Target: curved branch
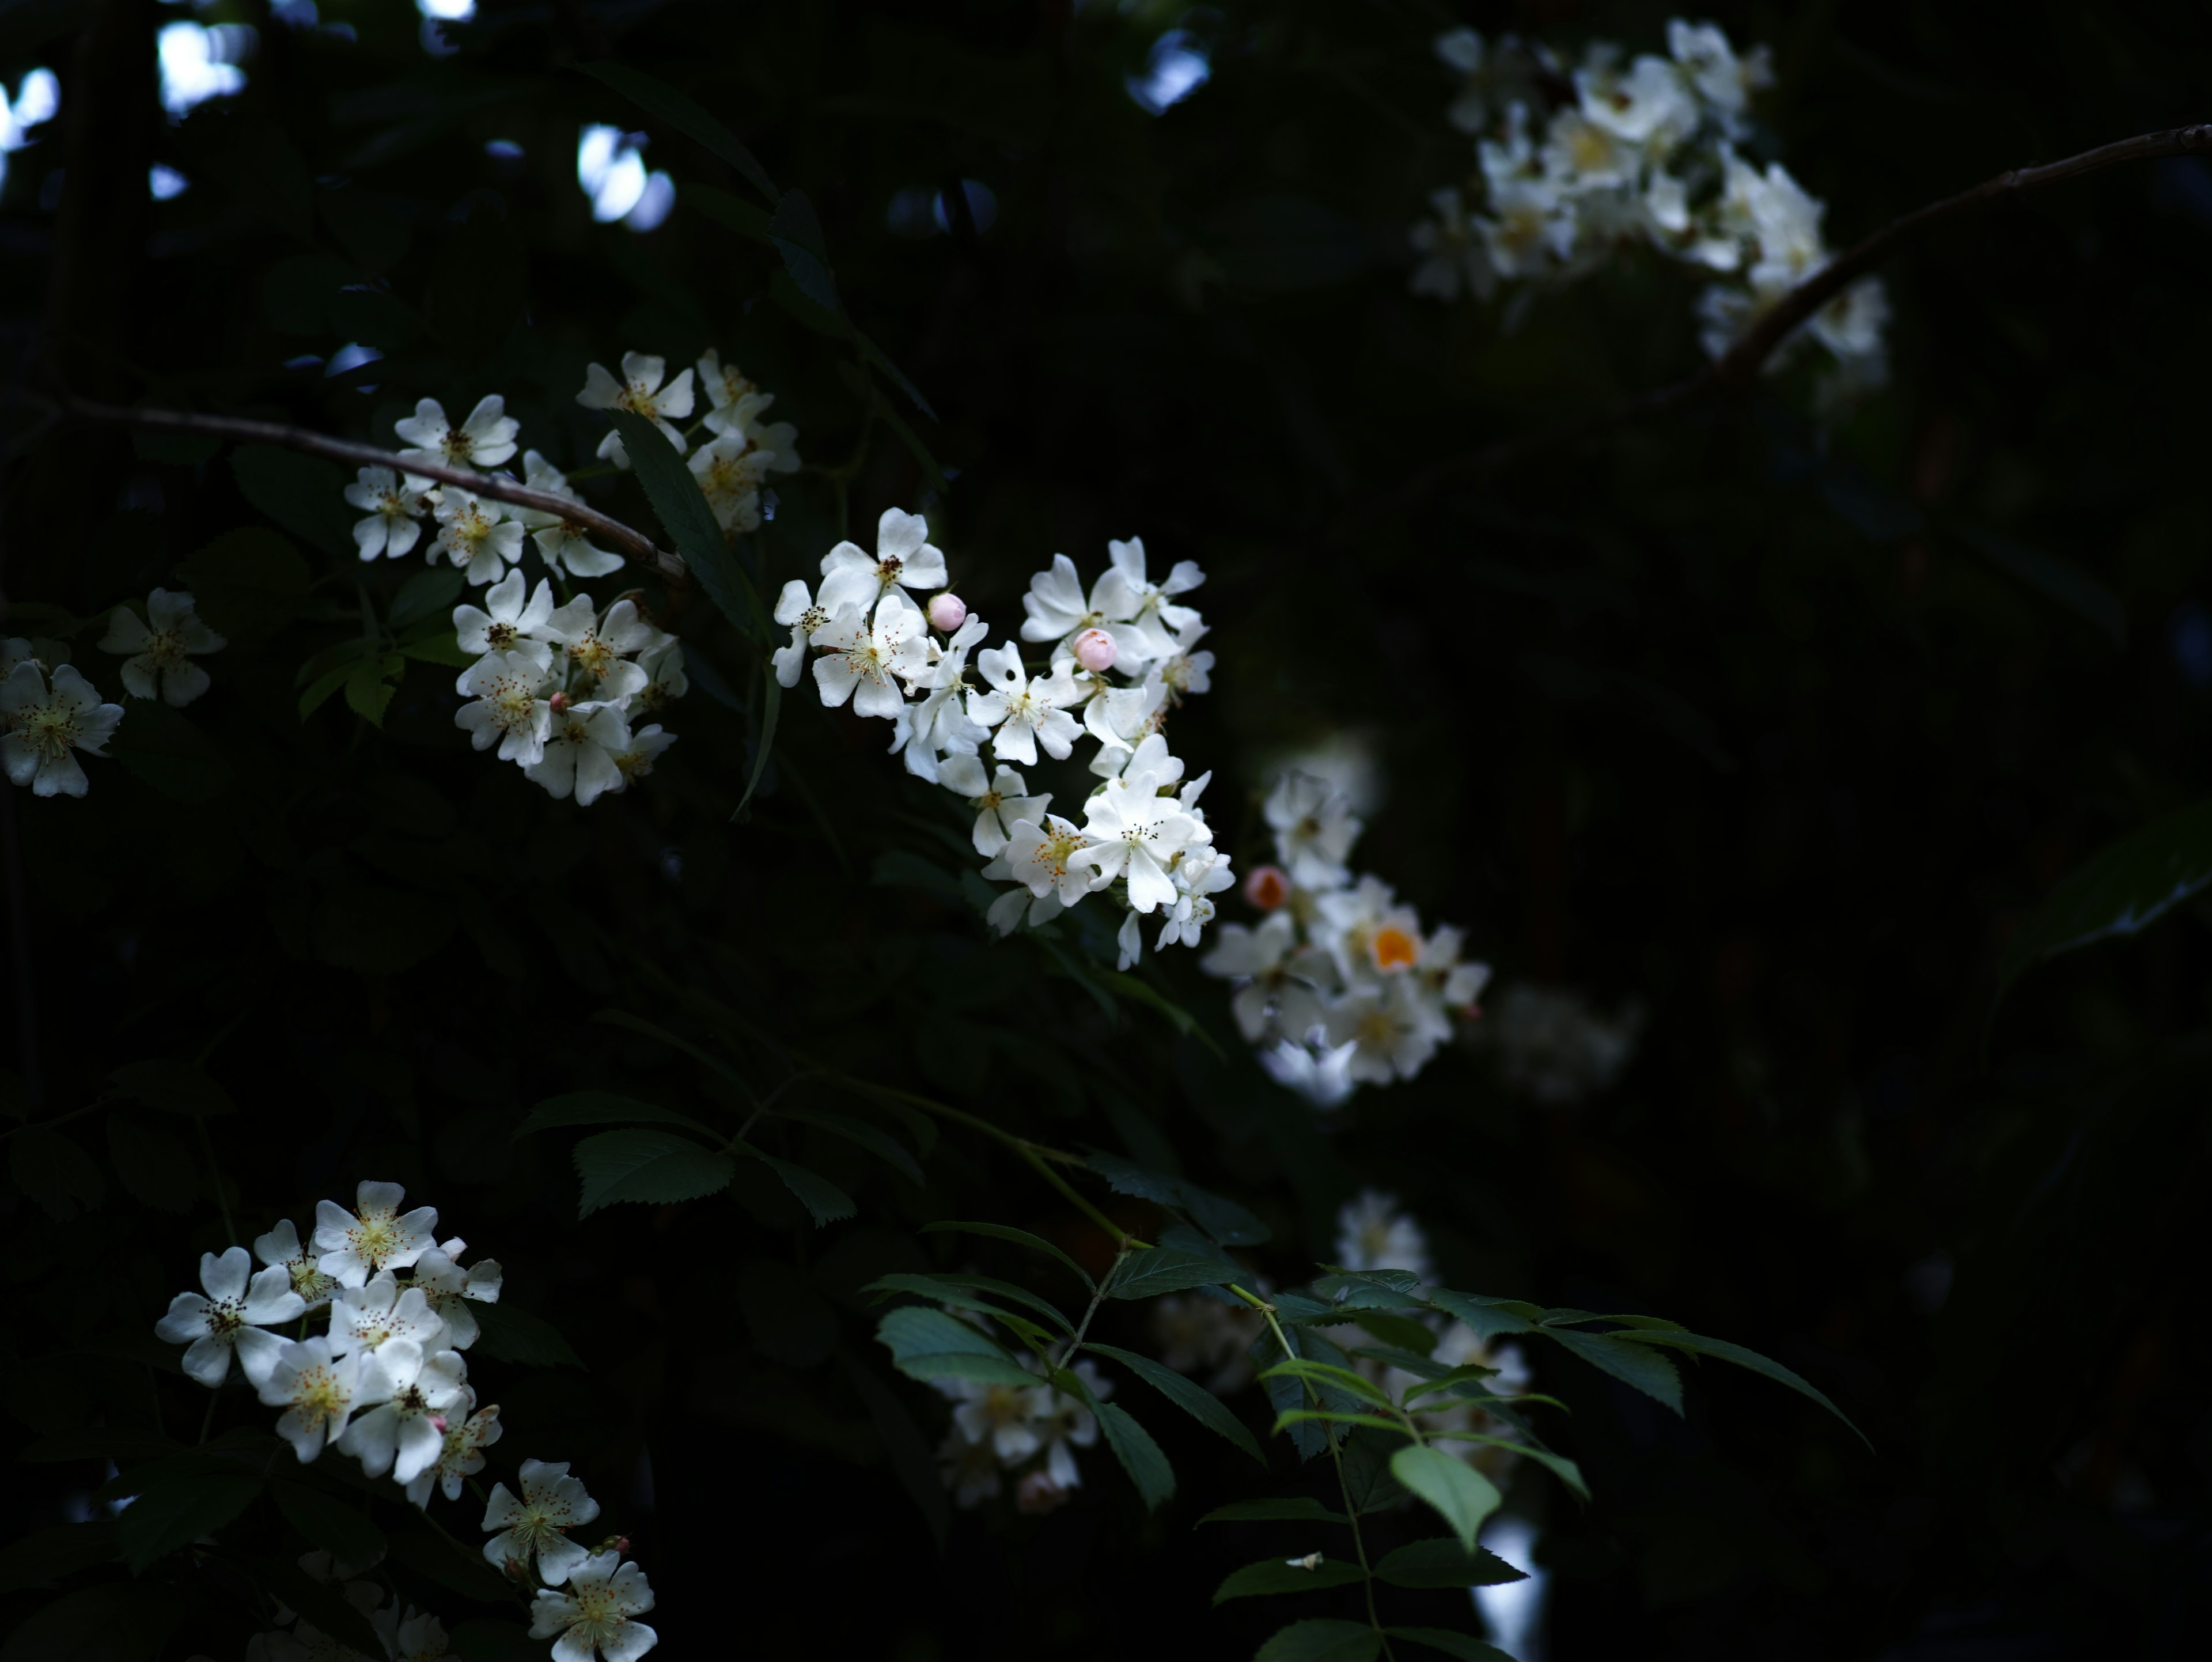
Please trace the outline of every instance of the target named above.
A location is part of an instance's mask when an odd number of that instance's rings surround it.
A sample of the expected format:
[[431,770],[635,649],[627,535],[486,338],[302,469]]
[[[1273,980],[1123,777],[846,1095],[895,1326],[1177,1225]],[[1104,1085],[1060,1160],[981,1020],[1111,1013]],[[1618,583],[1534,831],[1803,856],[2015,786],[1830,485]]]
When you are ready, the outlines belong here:
[[380,466],[464,488],[477,495],[547,514],[613,544],[629,559],[651,567],[675,581],[688,581],[688,570],[679,556],[659,548],[643,533],[585,504],[501,477],[451,465],[403,457],[373,447],[277,423],[191,412],[110,405],[65,395],[58,401],[58,409],[81,419],[277,445],[356,466]]

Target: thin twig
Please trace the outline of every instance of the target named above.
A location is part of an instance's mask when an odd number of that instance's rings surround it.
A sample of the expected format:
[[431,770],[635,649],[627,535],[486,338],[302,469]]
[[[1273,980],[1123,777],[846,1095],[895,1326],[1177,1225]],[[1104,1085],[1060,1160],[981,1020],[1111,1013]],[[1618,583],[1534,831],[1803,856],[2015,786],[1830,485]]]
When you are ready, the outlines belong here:
[[1369,502],[1360,510],[1356,528],[1347,519],[1331,542],[1348,540],[1364,533],[1377,517],[1410,506],[1462,472],[1490,472],[1556,448],[1569,447],[1621,427],[1679,411],[1721,393],[1741,393],[1753,386],[1770,359],[1799,328],[1830,301],[1887,258],[1908,239],[1931,227],[2037,189],[2124,163],[2212,150],[2212,124],[2200,124],[2140,135],[2046,165],[2011,169],[1966,191],[1922,206],[1878,229],[1784,294],[1717,360],[1674,383],[1620,399],[1589,416],[1526,437],[1504,441],[1439,460],[1413,476],[1380,502]]
[[686,567],[678,555],[659,548],[646,534],[585,504],[501,477],[444,463],[398,455],[376,447],[283,424],[194,412],[112,405],[66,395],[55,401],[64,413],[83,420],[204,435],[236,441],[273,444],[356,466],[380,466],[460,487],[483,496],[544,513],[616,545],[627,557],[654,569],[675,581],[689,581]]

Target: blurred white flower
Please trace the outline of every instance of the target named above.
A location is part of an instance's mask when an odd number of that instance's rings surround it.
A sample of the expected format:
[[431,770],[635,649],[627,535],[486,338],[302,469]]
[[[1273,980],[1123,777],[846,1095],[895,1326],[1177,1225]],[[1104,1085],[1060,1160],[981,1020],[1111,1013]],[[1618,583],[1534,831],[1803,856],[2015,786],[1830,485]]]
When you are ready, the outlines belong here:
[[85,795],[89,784],[74,752],[100,756],[125,714],[121,705],[102,703],[96,691],[74,667],[64,663],[53,668],[51,688],[38,661],[26,657],[15,664],[0,685],[0,761],[13,784],[29,787],[36,796]]
[[211,681],[205,669],[190,661],[188,654],[210,653],[222,649],[228,642],[199,618],[191,594],[156,588],[150,593],[145,620],[127,606],[115,607],[100,646],[103,651],[128,655],[119,672],[127,693],[147,699],[159,696],[173,707],[185,706],[206,691]]

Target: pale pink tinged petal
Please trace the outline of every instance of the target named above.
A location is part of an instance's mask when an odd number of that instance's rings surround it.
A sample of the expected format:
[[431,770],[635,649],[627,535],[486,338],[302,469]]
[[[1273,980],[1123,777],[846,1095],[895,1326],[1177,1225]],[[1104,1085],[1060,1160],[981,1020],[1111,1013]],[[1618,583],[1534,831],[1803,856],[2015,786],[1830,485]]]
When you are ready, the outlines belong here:
[[122,654],[141,652],[148,643],[150,632],[145,624],[129,606],[118,606],[110,617],[108,627],[100,644],[102,650]]

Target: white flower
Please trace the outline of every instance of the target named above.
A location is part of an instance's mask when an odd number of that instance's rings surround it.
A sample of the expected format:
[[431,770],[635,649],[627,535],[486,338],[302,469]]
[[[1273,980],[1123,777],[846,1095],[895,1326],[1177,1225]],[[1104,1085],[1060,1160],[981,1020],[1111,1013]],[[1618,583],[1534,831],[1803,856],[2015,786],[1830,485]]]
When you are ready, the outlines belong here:
[[253,1251],[264,1265],[284,1267],[293,1291],[300,1295],[310,1312],[325,1306],[340,1283],[319,1268],[317,1251],[301,1244],[295,1224],[286,1218],[253,1242]]
[[622,701],[643,690],[650,679],[646,671],[629,658],[642,651],[660,645],[667,637],[641,616],[634,600],[620,599],[600,618],[589,595],[579,595],[550,614],[543,627],[546,636],[564,645],[570,667],[583,677],[588,697],[608,701]]
[[[1178,892],[1176,899],[1166,910],[1166,918],[1155,944],[1158,950],[1178,943],[1194,948],[1199,945],[1204,928],[1215,918],[1216,908],[1210,897],[1232,886],[1236,880],[1230,859],[1209,846],[1194,846],[1171,865],[1170,874]],[[1187,809],[1194,806],[1196,792],[1187,788],[1180,799]]]
[[668,733],[655,722],[633,733],[626,747],[614,752],[613,758],[623,782],[615,788],[617,791],[626,789],[629,783],[650,775],[659,756],[676,741],[678,735]]
[[823,558],[819,605],[834,614],[848,606],[877,608],[880,599],[891,598],[919,614],[919,605],[903,591],[911,587],[933,591],[946,587],[947,576],[943,553],[927,542],[928,527],[923,517],[893,508],[880,515],[878,530],[878,554],[873,559],[851,541],[840,542]]
[[455,724],[471,734],[473,747],[482,751],[498,742],[500,760],[514,760],[527,768],[542,759],[553,715],[545,695],[550,685],[546,661],[531,656],[526,649],[491,653],[458,678],[457,691],[473,701],[455,712]]
[[653,1608],[654,1598],[643,1570],[635,1563],[621,1562],[617,1550],[595,1554],[570,1574],[566,1592],[541,1589],[532,1605],[532,1638],[556,1637],[551,1653],[555,1662],[592,1662],[595,1651],[608,1662],[633,1662],[656,1646],[656,1630],[635,1618]]
[[[1258,1312],[1200,1294],[1170,1294],[1154,1302],[1151,1325],[1162,1365],[1193,1377],[1205,1373],[1204,1387],[1218,1395],[1225,1395],[1249,1382],[1254,1373],[1249,1349],[1265,1330],[1264,1318]],[[1270,1289],[1263,1284],[1255,1289],[1264,1296]]]
[[774,622],[793,630],[789,644],[775,651],[773,660],[779,684],[787,689],[796,685],[805,665],[807,648],[814,634],[830,622],[830,611],[815,603],[804,580],[792,579],[784,585],[774,612]]
[[335,1295],[331,1306],[329,1339],[334,1348],[344,1352],[371,1352],[391,1342],[405,1341],[427,1349],[444,1343],[445,1327],[423,1288],[411,1285],[403,1289],[389,1269],[383,1269],[361,1286],[344,1288]]
[[436,1458],[406,1484],[407,1499],[418,1507],[425,1506],[433,1485],[440,1488],[448,1501],[459,1499],[466,1477],[483,1470],[486,1463],[482,1449],[500,1440],[502,1432],[497,1403],[477,1411],[475,1392],[464,1385],[460,1401],[446,1413],[447,1425]]
[[1024,820],[1034,823],[1044,818],[1050,794],[1030,795],[1021,774],[1001,764],[988,781],[981,760],[973,755],[949,757],[940,770],[940,783],[967,799],[978,813],[973,832],[974,847],[988,860],[1007,849],[1012,825]]
[[121,705],[102,703],[94,689],[76,668],[65,663],[53,669],[51,691],[38,661],[27,658],[16,663],[0,686],[0,761],[13,784],[30,786],[35,796],[85,795],[89,783],[73,751],[99,756],[125,714]]
[[[589,541],[590,534],[578,521],[532,510],[511,510],[511,514],[531,527],[532,540],[549,565],[584,579],[617,571],[624,563],[623,556],[599,548]],[[562,473],[533,449],[525,453],[526,484],[580,504],[581,500]]]
[[481,1527],[496,1532],[483,1548],[484,1557],[495,1567],[504,1569],[511,1561],[528,1568],[534,1555],[538,1572],[545,1582],[557,1586],[591,1556],[586,1548],[567,1538],[566,1531],[591,1523],[601,1510],[580,1479],[568,1476],[568,1463],[546,1463],[532,1459],[523,1462],[519,1478],[522,1494],[519,1501],[501,1482],[495,1485]]
[[1103,577],[1086,599],[1074,563],[1065,555],[1054,555],[1051,567],[1032,576],[1030,590],[1023,599],[1027,618],[1019,632],[1024,641],[1059,642],[1088,628],[1103,628],[1112,621],[1103,606],[1105,581]]
[[1885,350],[1884,332],[1891,314],[1886,289],[1879,277],[1867,277],[1850,286],[1822,307],[1808,323],[1809,332],[1840,359],[1881,360]]
[[1002,852],[1011,876],[1025,886],[1030,894],[1040,901],[1052,895],[1064,906],[1072,906],[1091,889],[1091,870],[1079,859],[1091,841],[1086,833],[1060,816],[1046,814],[1037,822],[1018,817],[1007,828],[1008,843]]
[[858,605],[844,604],[812,638],[823,654],[814,661],[813,673],[823,706],[835,708],[850,700],[856,713],[863,716],[896,717],[905,701],[896,680],[917,673],[927,665],[924,619],[911,602],[887,593],[876,605],[872,624]]
[[1772,84],[1771,58],[1765,46],[1758,47],[1739,60],[1721,27],[1711,23],[1693,25],[1678,17],[1668,22],[1668,52],[1686,73],[1694,89],[1723,119],[1725,130],[1732,133],[1739,127],[1751,92]]
[[205,691],[210,684],[206,669],[188,661],[187,654],[216,652],[228,643],[198,617],[191,594],[156,588],[152,591],[146,608],[151,628],[129,606],[118,606],[111,615],[108,628],[100,644],[102,650],[129,656],[119,672],[125,688],[131,696],[149,699],[158,695],[173,707],[185,707]]
[[[1045,1471],[1057,1488],[1066,1489],[1080,1485],[1081,1477],[1072,1449],[1093,1446],[1100,1435],[1095,1415],[1082,1400],[1048,1386],[1039,1391],[1046,1399],[1038,1429],[1046,1451]],[[1113,1383],[1097,1373],[1096,1364],[1085,1357],[1073,1362],[1071,1371],[1084,1381],[1094,1398],[1103,1399],[1111,1394]]]
[[446,1325],[446,1342],[456,1349],[466,1349],[479,1335],[478,1320],[468,1306],[471,1302],[497,1303],[503,1284],[503,1272],[497,1260],[485,1260],[463,1269],[457,1261],[465,1244],[456,1239],[423,1254],[414,1268],[411,1285],[425,1293],[430,1307]]
[[1339,1213],[1336,1251],[1338,1267],[1359,1273],[1392,1268],[1411,1271],[1425,1283],[1432,1274],[1426,1237],[1414,1219],[1401,1210],[1397,1196],[1369,1189],[1342,1206]]
[[507,565],[521,559],[524,526],[504,514],[501,505],[455,486],[443,490],[434,514],[441,528],[429,553],[433,561],[441,552],[463,571],[471,586],[483,586],[499,580]]
[[663,636],[658,644],[641,649],[636,662],[647,679],[646,685],[633,697],[632,709],[640,714],[650,714],[688,693],[690,687],[682,644],[676,636]]
[[1465,1010],[1473,1007],[1492,975],[1489,964],[1462,960],[1462,931],[1455,927],[1441,926],[1422,942],[1414,971],[1443,1006]]
[[[449,1656],[447,1633],[434,1616],[410,1608],[386,1640],[394,1662],[441,1662]],[[399,1608],[396,1600],[391,1610],[396,1615]]]
[[1321,1108],[1334,1107],[1345,1100],[1358,1088],[1346,1072],[1353,1046],[1316,1047],[1285,1038],[1258,1053],[1258,1061],[1273,1080]]
[[[1118,666],[1127,673],[1136,673],[1144,663],[1169,656],[1177,649],[1174,634],[1198,622],[1197,612],[1174,603],[1172,597],[1192,590],[1204,583],[1203,571],[1192,561],[1177,562],[1164,581],[1155,586],[1146,578],[1146,552],[1141,539],[1109,542],[1109,568],[1092,592],[1092,603],[1113,622],[1127,624],[1129,632],[1109,627],[1119,651]],[[1131,633],[1139,643],[1137,650],[1131,650]]]
[[1256,1044],[1266,1032],[1271,1015],[1281,1032],[1301,1042],[1326,1016],[1316,983],[1319,967],[1314,953],[1297,941],[1296,922],[1287,910],[1273,913],[1255,928],[1237,923],[1224,924],[1213,949],[1200,962],[1206,973],[1244,980],[1231,998],[1232,1013],[1246,1041]]
[[356,1213],[327,1200],[319,1202],[313,1242],[320,1255],[318,1267],[347,1288],[360,1288],[376,1270],[409,1268],[435,1244],[436,1209],[421,1207],[403,1215],[398,1209],[406,1191],[396,1183],[365,1180],[357,1184]]
[[996,1496],[1001,1490],[1000,1464],[990,1442],[970,1442],[956,1428],[950,1431],[939,1446],[937,1457],[941,1478],[957,1506],[963,1509],[974,1507],[984,1499]]
[[374,1350],[362,1365],[357,1401],[372,1405],[351,1422],[337,1440],[338,1449],[361,1460],[366,1476],[380,1478],[387,1470],[404,1487],[438,1461],[447,1428],[447,1413],[461,1403],[465,1387],[465,1363],[457,1350],[447,1349],[428,1354],[415,1341],[394,1337]]
[[366,516],[354,524],[353,535],[363,561],[372,561],[382,555],[397,558],[410,551],[421,537],[420,521],[426,510],[423,493],[433,488],[431,480],[412,475],[402,476],[388,467],[368,466],[359,470],[356,482],[346,487],[343,496],[349,505],[365,511]]
[[537,664],[541,672],[550,668],[552,650],[548,642],[558,638],[547,629],[555,607],[550,581],[541,578],[534,592],[528,590],[523,572],[518,568],[486,590],[483,609],[467,603],[456,606],[452,615],[460,650],[477,654],[516,654]]
[[1432,47],[1438,60],[1463,76],[1462,87],[1447,112],[1447,121],[1458,131],[1470,136],[1480,134],[1488,125],[1489,106],[1484,81],[1485,50],[1482,37],[1472,28],[1459,26],[1437,35]]
[[918,703],[903,707],[896,717],[903,738],[895,738],[891,749],[904,747],[907,770],[933,782],[941,782],[939,760],[948,754],[971,758],[989,734],[966,714],[967,661],[970,648],[986,635],[988,627],[981,616],[967,616],[940,649],[933,647],[935,662],[908,683],[921,696]]
[[1073,863],[1092,870],[1091,890],[1102,889],[1117,878],[1126,878],[1128,902],[1133,911],[1147,913],[1176,902],[1177,891],[1166,869],[1174,858],[1194,842],[1211,842],[1211,831],[1173,800],[1110,785],[1085,802],[1087,846],[1073,855]]
[[301,1463],[313,1461],[327,1441],[333,1441],[343,1433],[355,1407],[363,1357],[357,1354],[337,1355],[327,1338],[319,1335],[303,1341],[285,1342],[268,1377],[258,1388],[263,1403],[285,1407],[275,1429],[292,1444]]
[[1424,995],[1417,982],[1401,978],[1378,985],[1357,987],[1342,995],[1330,1009],[1328,1025],[1330,1043],[1354,1046],[1346,1068],[1350,1077],[1356,1081],[1382,1084],[1413,1078],[1432,1056],[1437,1045],[1452,1033],[1448,1018]]
[[459,428],[450,424],[438,400],[425,399],[418,402],[414,417],[398,422],[395,431],[410,446],[399,453],[401,459],[442,462],[462,467],[491,467],[514,456],[520,423],[504,414],[503,396],[492,394],[480,400]]
[[258,1387],[267,1379],[286,1342],[263,1329],[301,1316],[307,1302],[292,1290],[289,1272],[280,1266],[252,1272],[252,1259],[244,1247],[233,1246],[221,1255],[203,1254],[200,1274],[205,1294],[185,1291],[176,1295],[155,1331],[170,1343],[189,1343],[181,1363],[187,1376],[213,1390],[226,1379],[234,1350],[249,1382]]
[[542,757],[525,768],[525,775],[559,801],[573,794],[580,807],[588,807],[605,793],[622,790],[625,778],[616,758],[631,747],[631,736],[618,705],[608,703],[590,702],[573,704],[551,714]]
[[1637,57],[1625,77],[1608,68],[1594,67],[1577,71],[1574,78],[1583,114],[1590,121],[1657,155],[1663,155],[1697,125],[1698,109],[1677,66],[1653,55]]
[[1418,259],[1408,282],[1409,291],[1449,301],[1456,300],[1462,290],[1486,301],[1496,289],[1496,275],[1459,189],[1445,186],[1430,192],[1433,218],[1416,222],[1408,235]]
[[1137,911],[1132,910],[1126,914],[1116,933],[1117,970],[1127,972],[1139,960],[1142,947],[1141,920]]
[[736,405],[749,396],[763,396],[757,384],[744,375],[735,363],[724,366],[717,349],[709,349],[696,362],[697,383],[707,393],[713,411],[719,412]]
[[[689,417],[694,406],[693,372],[687,368],[664,388],[665,361],[661,357],[632,352],[622,357],[623,379],[619,381],[598,362],[588,365],[586,386],[577,396],[577,403],[589,409],[622,409],[644,417],[653,423],[680,455],[687,448],[684,435],[672,423]],[[631,465],[619,433],[610,429],[595,454],[620,468]]]
[[1302,888],[1325,889],[1342,885],[1349,878],[1344,861],[1364,825],[1351,814],[1348,801],[1323,781],[1291,771],[1279,778],[1263,807],[1265,818],[1276,834],[1278,861],[1290,872],[1293,883]]
[[992,740],[994,754],[1000,760],[1036,764],[1038,743],[1054,759],[1065,759],[1081,730],[1066,708],[1080,698],[1065,661],[1054,663],[1048,675],[1032,680],[1025,673],[1018,647],[1010,643],[978,654],[977,666],[988,689],[969,695],[967,714],[977,725],[996,729]]
[[694,451],[688,464],[725,533],[757,530],[762,521],[758,490],[768,469],[767,454],[753,448],[742,433],[725,433]]

